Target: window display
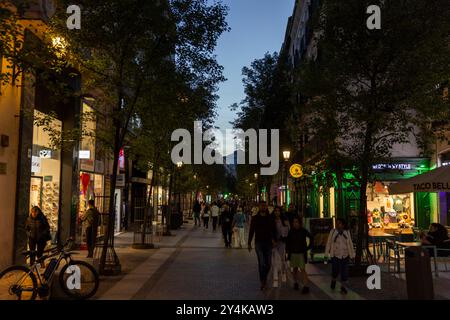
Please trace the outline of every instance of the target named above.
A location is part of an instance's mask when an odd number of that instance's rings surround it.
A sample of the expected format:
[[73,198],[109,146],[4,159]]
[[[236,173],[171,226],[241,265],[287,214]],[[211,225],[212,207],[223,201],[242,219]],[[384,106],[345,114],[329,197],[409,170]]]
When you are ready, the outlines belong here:
[[[34,125],[33,130],[32,163],[31,171],[32,175],[30,186],[30,208],[34,206],[39,206],[46,216],[49,222],[53,240],[55,240],[58,229],[58,225],[60,201],[60,186],[61,164],[61,155],[60,151],[56,149],[52,142],[57,140],[62,131],[62,122],[57,119],[52,118],[49,125],[52,128],[51,132],[45,129],[45,127]],[[41,118],[46,115],[36,110],[34,110],[35,118]]]
[[389,183],[385,182],[376,182],[373,184],[369,184],[367,191],[367,198],[368,222],[370,228],[410,228],[414,226],[414,221],[413,194],[397,195],[389,195],[388,188]]

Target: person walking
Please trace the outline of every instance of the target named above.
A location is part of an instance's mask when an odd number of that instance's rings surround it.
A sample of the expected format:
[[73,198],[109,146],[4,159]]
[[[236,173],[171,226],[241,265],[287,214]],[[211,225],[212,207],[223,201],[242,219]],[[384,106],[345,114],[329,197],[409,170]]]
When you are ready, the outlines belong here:
[[[289,231],[288,237],[287,238],[286,249],[291,268],[293,268],[294,286],[294,290],[299,290],[299,269],[303,279],[303,286],[302,293],[306,294],[310,292],[308,275],[306,271],[307,255],[308,250],[313,247],[313,238],[309,231],[304,228],[303,227],[302,219],[298,217],[294,217],[292,221],[292,227]],[[306,238],[309,238],[309,246],[307,244]]]
[[215,201],[211,207],[211,215],[212,219],[213,231],[215,232],[217,228],[217,225],[220,213],[220,209],[217,204]]
[[245,244],[245,225],[247,220],[245,215],[243,212],[243,208],[240,206],[238,206],[236,215],[234,215],[233,222],[233,230],[237,229],[236,230],[235,235],[235,247],[239,246],[241,249]]
[[201,205],[199,201],[197,200],[195,200],[195,202],[193,206],[193,210],[194,220],[195,226],[199,226],[201,225],[200,220]]
[[231,248],[232,235],[232,231],[233,215],[228,205],[224,204],[222,207],[223,211],[220,217],[223,237],[224,239],[225,247],[227,248]]
[[204,226],[204,230],[207,230],[209,227],[209,223],[210,213],[209,206],[207,204],[203,203],[202,205],[201,214],[203,220]]
[[251,253],[253,237],[255,237],[255,250],[258,258],[259,274],[261,285],[261,290],[265,290],[267,283],[267,279],[271,266],[272,249],[275,242],[275,238],[276,232],[274,219],[269,214],[266,202],[259,203],[260,204],[258,213],[252,217],[250,227],[248,241],[248,249]]
[[88,209],[81,217],[81,222],[85,225],[85,229],[86,241],[88,249],[88,254],[87,258],[92,258],[93,256],[97,234],[97,230],[99,213],[95,205],[95,201],[91,199],[88,202]]
[[289,229],[289,223],[286,217],[283,214],[282,216],[281,207],[276,206],[273,211],[273,215],[275,222],[276,233],[275,236],[275,243],[274,247],[272,251],[272,260],[273,282],[273,287],[278,287],[279,273],[281,273],[282,277],[282,282],[286,282],[287,278],[286,274],[288,269],[286,263],[286,245],[285,243],[288,235]]
[[331,257],[332,269],[332,274],[331,289],[334,290],[336,286],[336,282],[339,275],[341,276],[341,293],[346,295],[347,291],[345,285],[348,279],[348,267],[350,259],[354,259],[355,255],[352,239],[345,220],[339,217],[336,221],[336,228],[331,230],[328,238],[325,253],[326,259]]
[[42,211],[38,206],[34,206],[30,211],[30,213],[26,221],[25,227],[28,237],[28,242],[29,250],[31,251],[30,256],[30,265],[33,265],[36,260],[36,256],[39,260],[42,256],[48,241],[51,240],[50,226],[46,217]]

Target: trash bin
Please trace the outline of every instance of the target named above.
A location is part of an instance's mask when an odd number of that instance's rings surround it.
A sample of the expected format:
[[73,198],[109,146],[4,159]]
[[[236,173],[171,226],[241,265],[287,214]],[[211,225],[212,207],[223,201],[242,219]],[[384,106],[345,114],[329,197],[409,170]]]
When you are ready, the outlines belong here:
[[434,297],[433,281],[429,253],[421,247],[410,247],[405,249],[405,267],[408,298],[410,300],[433,300]]

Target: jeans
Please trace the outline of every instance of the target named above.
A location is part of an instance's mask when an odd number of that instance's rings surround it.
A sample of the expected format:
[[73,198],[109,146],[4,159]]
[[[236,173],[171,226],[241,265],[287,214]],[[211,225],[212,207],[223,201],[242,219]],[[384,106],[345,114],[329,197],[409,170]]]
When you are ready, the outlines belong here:
[[228,246],[226,247],[231,246],[232,236],[232,230],[231,226],[222,225],[222,231],[224,239],[225,245]]
[[246,245],[245,233],[245,229],[243,228],[238,228],[238,233],[237,231],[238,239],[236,241],[237,245],[243,247]]
[[336,258],[338,257],[334,257],[331,259],[332,267],[332,275],[333,279],[337,279],[340,273],[341,278],[341,282],[346,282],[348,279],[348,273],[349,257],[347,257],[342,259]]
[[218,217],[212,217],[213,231],[215,231],[217,227]]
[[47,241],[36,241],[35,239],[29,238],[29,250],[33,252],[30,255],[30,265],[33,265],[36,259],[36,255],[38,259],[42,257],[44,251],[47,243]]
[[272,250],[272,243],[270,242],[255,242],[255,249],[257,256],[258,260],[259,270],[260,281],[265,282],[267,279],[268,274],[271,268]]
[[204,217],[203,220],[204,224],[204,228],[208,229],[209,219],[209,217]]
[[194,218],[195,226],[199,225],[198,226],[202,225],[201,224],[200,219],[200,213],[194,213]]

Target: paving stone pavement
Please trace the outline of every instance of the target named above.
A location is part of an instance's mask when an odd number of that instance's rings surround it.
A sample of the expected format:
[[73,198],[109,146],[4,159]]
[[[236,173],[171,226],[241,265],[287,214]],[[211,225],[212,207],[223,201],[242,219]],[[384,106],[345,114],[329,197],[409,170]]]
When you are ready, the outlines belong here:
[[[255,250],[250,253],[245,249],[228,249],[224,247],[220,230],[214,231],[195,227],[191,224],[185,224],[182,229],[174,231],[173,236],[163,237],[156,243],[157,249],[137,250],[131,248],[133,237],[131,233],[122,234],[116,238],[116,250],[122,265],[122,274],[114,277],[101,277],[100,288],[94,299],[105,300],[228,300],[379,300],[392,300],[407,299],[406,282],[403,276],[396,276],[383,272],[381,278],[382,290],[367,290],[366,278],[351,278],[347,287],[349,291],[348,295],[339,294],[339,284],[336,291],[330,290],[330,265],[320,263],[307,265],[310,281],[311,294],[304,295],[292,289],[293,283],[289,276],[287,283],[282,283],[276,288],[271,287],[263,291],[259,290],[259,283]],[[438,278],[434,277],[435,299],[450,299],[450,272],[441,272]],[[65,299],[64,295],[55,288],[52,299]],[[85,260],[85,251],[76,258]],[[95,260],[87,260],[95,265]]]
[[[186,224],[183,229],[175,232],[178,236],[167,238],[159,244],[159,249],[154,250],[150,257],[101,295],[97,295],[99,299],[178,300],[268,300],[274,299],[291,300],[314,300],[319,299],[348,300],[381,299],[390,300],[407,299],[406,282],[400,277],[396,277],[386,273],[382,273],[382,290],[368,290],[366,284],[366,278],[351,278],[348,284],[349,294],[345,295],[340,294],[339,290],[333,291],[329,288],[330,280],[329,274],[331,266],[320,264],[308,264],[307,268],[311,282],[311,293],[306,296],[292,289],[292,282],[283,283],[277,288],[270,288],[264,291],[259,291],[259,286],[256,255],[253,250],[250,254],[247,249],[228,249],[224,247],[220,230],[214,232]],[[436,299],[449,299],[450,283],[448,276],[444,275],[435,280]]]

